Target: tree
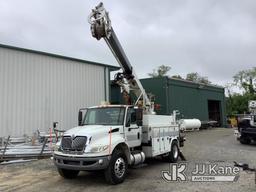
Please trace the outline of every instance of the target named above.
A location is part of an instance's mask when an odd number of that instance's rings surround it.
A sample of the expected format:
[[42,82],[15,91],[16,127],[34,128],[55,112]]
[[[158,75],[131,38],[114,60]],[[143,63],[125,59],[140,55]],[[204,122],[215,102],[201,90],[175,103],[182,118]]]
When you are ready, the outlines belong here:
[[238,87],[243,89],[245,92],[246,93],[252,94],[256,93],[256,67],[251,68],[253,69],[244,70],[240,71],[236,74],[233,76],[234,84],[238,86]]
[[256,100],[256,95],[254,94],[247,94],[249,93],[243,94],[238,94],[237,93],[230,95],[227,99],[226,97],[227,114],[228,115],[230,116],[238,114],[248,113],[248,101],[251,100]]
[[173,75],[172,78],[178,79],[182,79],[180,80],[184,79],[179,75]]
[[[226,101],[227,109],[227,114],[230,115],[239,114],[248,112],[248,101],[251,100],[256,100],[256,67],[251,68],[253,69],[249,69],[240,71],[233,76],[233,84],[229,84],[226,88],[228,95],[228,97]],[[244,91],[242,92],[244,93],[237,94],[239,93],[231,93],[231,85],[233,86],[237,86]]]
[[169,72],[171,68],[170,66],[162,65],[160,66],[156,69],[155,70],[154,68],[152,73],[148,73],[149,76],[153,78],[166,76],[168,72]]
[[212,84],[211,83],[208,79],[208,77],[204,77],[200,75],[196,72],[192,72],[194,73],[188,73],[186,77],[186,80],[198,83],[208,84]]

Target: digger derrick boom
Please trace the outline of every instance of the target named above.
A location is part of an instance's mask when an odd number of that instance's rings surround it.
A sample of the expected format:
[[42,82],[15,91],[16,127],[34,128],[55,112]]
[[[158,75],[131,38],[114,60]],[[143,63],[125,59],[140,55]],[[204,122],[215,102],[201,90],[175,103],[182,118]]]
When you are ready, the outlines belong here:
[[117,74],[115,80],[118,85],[124,90],[128,93],[131,91],[136,95],[137,99],[135,106],[142,97],[143,103],[144,112],[154,114],[154,104],[150,100],[147,95],[141,83],[137,77],[118,39],[111,25],[111,21],[108,13],[105,9],[102,2],[100,4],[94,8],[89,16],[88,20],[91,25],[91,30],[92,36],[98,40],[103,38],[112,52],[121,67],[123,72]]

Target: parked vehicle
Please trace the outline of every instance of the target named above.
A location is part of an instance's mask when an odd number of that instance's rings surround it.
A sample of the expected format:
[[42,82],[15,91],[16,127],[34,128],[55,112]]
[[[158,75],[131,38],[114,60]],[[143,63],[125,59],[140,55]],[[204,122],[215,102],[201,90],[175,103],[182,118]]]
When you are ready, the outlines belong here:
[[238,140],[240,140],[240,143],[245,144],[249,144],[253,141],[256,141],[256,101],[250,101],[248,102],[248,106],[250,113],[251,114],[242,115],[238,115],[238,128],[239,129],[235,130],[235,134]]
[[[124,95],[129,96],[131,91],[136,98],[132,104],[122,105],[101,105],[79,110],[79,126],[65,132],[54,155],[54,162],[58,169],[60,175],[66,178],[73,178],[77,176],[80,171],[85,171],[104,170],[105,177],[108,182],[112,184],[117,184],[123,182],[127,174],[127,167],[141,164],[148,158],[159,156],[173,163],[177,162],[180,153],[180,149],[184,144],[185,139],[179,123],[176,119],[177,111],[173,111],[172,115],[156,115],[154,111],[154,102],[152,102],[146,93],[135,73],[118,40],[111,25],[108,13],[104,8],[101,2],[92,12],[88,19],[91,25],[92,36],[98,39],[104,38],[116,58],[122,69],[123,73],[117,73],[114,80],[121,88]],[[132,102],[128,98],[127,103]]]

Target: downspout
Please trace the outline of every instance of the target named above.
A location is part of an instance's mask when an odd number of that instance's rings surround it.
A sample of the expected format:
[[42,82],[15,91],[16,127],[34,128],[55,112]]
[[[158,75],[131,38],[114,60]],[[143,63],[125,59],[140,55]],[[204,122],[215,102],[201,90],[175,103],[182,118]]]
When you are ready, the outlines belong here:
[[223,127],[227,127],[227,123],[226,110],[226,102],[225,91],[225,87],[223,90],[223,100],[221,108],[221,114],[222,112],[221,116],[222,120],[222,125]]
[[104,67],[104,100],[107,101],[107,88],[106,75],[107,67]]
[[165,86],[165,90],[166,104],[166,114],[170,115],[169,114],[169,106],[170,108],[169,103],[169,92],[168,81],[168,77],[166,77]]
[[108,68],[108,86],[109,84],[108,91],[108,98],[110,99],[108,99],[110,103],[112,102],[111,95],[111,76],[110,78],[111,73],[110,75],[111,70]]

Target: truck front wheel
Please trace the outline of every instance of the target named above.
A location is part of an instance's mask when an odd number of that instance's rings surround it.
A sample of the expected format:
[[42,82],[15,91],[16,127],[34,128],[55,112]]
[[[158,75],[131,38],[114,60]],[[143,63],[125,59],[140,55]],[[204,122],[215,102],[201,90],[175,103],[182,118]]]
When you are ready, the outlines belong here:
[[116,149],[112,154],[112,156],[108,167],[105,171],[105,177],[107,182],[114,185],[114,184],[118,184],[123,182],[126,176],[128,167],[128,164],[126,156],[123,151]]
[[58,168],[59,176],[60,174],[63,178],[70,179],[76,178],[79,172],[80,171],[74,170],[70,170]]

